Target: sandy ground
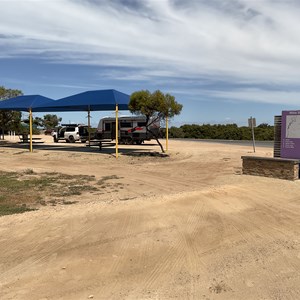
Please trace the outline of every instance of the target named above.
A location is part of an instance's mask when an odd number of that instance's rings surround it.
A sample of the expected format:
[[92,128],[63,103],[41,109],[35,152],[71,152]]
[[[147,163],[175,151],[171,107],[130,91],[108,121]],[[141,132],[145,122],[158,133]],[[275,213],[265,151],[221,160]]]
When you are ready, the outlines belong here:
[[[254,155],[249,147],[193,142],[169,141],[169,157],[137,156],[138,151],[158,151],[159,147],[150,143],[140,146],[120,146],[120,157],[116,161],[113,147],[105,147],[101,153],[97,148],[88,148],[81,144],[56,144],[49,142],[35,146],[33,154],[19,144],[0,145],[0,169],[6,171],[21,171],[29,168],[37,172],[55,172],[94,175],[98,178],[115,175],[119,179],[112,179],[111,184],[100,193],[91,192],[74,198],[78,203],[71,205],[46,206],[36,211],[0,218],[0,299],[212,299],[300,299],[300,182],[295,182],[259,177],[241,175],[241,155]],[[272,148],[257,148],[257,156],[272,156]]]

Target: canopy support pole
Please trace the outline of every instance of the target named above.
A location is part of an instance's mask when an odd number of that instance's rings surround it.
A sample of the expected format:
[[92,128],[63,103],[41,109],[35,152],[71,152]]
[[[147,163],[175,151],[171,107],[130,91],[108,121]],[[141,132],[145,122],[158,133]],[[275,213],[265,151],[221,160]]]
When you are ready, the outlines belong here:
[[116,104],[116,111],[115,109],[116,117],[116,159],[118,159],[118,104]]
[[90,131],[90,106],[88,106],[88,144],[90,148],[90,142],[91,138]]
[[29,121],[30,125],[29,123],[30,131],[30,152],[33,152],[32,141],[32,110],[30,107],[29,112]]
[[169,139],[168,134],[168,115],[166,118],[166,153],[168,150],[168,137]]

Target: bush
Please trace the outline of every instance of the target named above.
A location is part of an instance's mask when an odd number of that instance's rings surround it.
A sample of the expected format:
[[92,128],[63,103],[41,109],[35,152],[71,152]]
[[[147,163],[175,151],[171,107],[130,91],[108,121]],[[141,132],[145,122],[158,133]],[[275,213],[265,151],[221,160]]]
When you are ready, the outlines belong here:
[[[245,126],[239,127],[235,124],[216,124],[212,125],[208,124],[199,125],[195,124],[189,125],[185,124],[178,128],[176,127],[171,127],[169,130],[169,138],[184,138],[207,139],[215,139],[238,140],[252,140],[252,133],[250,128]],[[274,140],[274,127],[264,123],[255,128],[255,140]]]

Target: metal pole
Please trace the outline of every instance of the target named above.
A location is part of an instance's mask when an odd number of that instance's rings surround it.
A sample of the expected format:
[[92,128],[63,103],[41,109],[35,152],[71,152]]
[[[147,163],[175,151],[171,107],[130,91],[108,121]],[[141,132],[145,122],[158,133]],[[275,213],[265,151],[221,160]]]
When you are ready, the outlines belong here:
[[88,144],[90,148],[90,105],[88,108]]
[[168,115],[166,118],[166,153],[168,150]]
[[29,111],[29,115],[30,131],[30,152],[33,152],[32,141],[32,112],[31,107]]
[[251,118],[251,126],[252,132],[253,146],[254,154],[256,152],[255,149],[255,141],[254,128],[253,119],[251,116],[250,120]]
[[116,112],[115,110],[116,114],[116,160],[118,157],[118,104],[116,104]]

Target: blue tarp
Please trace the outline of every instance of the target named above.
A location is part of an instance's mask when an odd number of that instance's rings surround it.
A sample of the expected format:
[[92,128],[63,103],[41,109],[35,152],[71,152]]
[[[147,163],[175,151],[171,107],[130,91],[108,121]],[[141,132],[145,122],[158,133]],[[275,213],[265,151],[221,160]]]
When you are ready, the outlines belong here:
[[50,105],[50,104],[55,102],[54,100],[40,95],[27,95],[23,96],[19,96],[12,98],[6,100],[0,101],[0,110],[4,110],[25,111],[29,111],[30,108],[33,111],[38,111],[37,108],[39,106],[46,105]]
[[109,90],[101,90],[89,91],[62,98],[51,103],[37,106],[35,111],[42,112],[52,112],[75,111],[104,111],[115,110],[117,103],[119,110],[128,110],[128,104],[131,96],[112,89]]

